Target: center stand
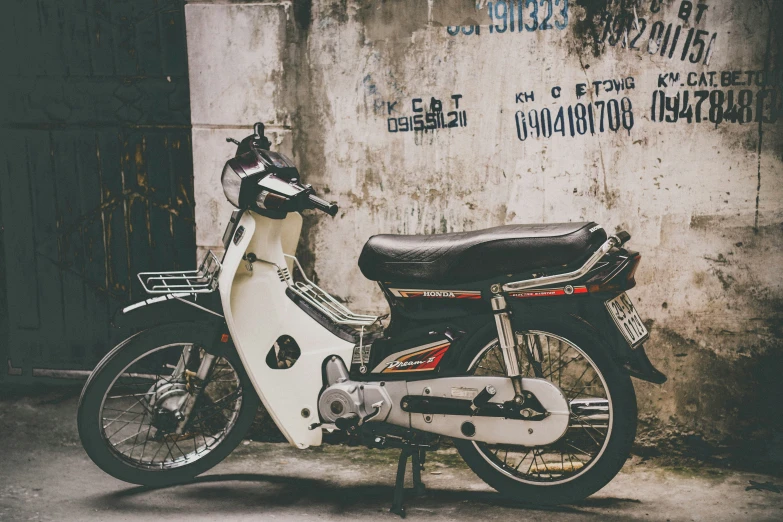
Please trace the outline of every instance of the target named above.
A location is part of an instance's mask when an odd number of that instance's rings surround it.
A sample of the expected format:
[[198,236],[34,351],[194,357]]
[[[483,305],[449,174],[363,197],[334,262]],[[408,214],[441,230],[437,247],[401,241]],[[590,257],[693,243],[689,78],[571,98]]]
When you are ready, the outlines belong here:
[[398,463],[393,500],[390,512],[396,514],[402,518],[406,518],[406,512],[404,507],[405,487],[405,478],[408,459],[412,462],[413,496],[422,496],[425,492],[425,487],[421,479],[421,475],[426,458],[426,451],[436,451],[439,447],[440,439],[436,436],[415,430],[411,430],[393,426],[375,426],[364,424],[364,429],[360,435],[361,443],[370,448],[382,449],[387,448],[399,448],[401,452]]
[[403,448],[401,452],[398,464],[393,501],[390,512],[398,515],[402,518],[406,518],[406,512],[403,504],[405,492],[405,478],[408,459],[411,459],[413,482],[413,492],[414,496],[422,496],[425,492],[425,486],[421,480],[421,472],[424,468],[426,453],[425,449],[415,447],[411,448]]

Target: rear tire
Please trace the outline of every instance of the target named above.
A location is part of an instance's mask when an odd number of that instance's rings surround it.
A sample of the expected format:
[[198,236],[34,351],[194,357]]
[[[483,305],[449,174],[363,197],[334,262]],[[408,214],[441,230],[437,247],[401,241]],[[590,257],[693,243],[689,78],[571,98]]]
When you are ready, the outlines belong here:
[[[103,406],[108,393],[121,375],[127,375],[127,369],[145,356],[154,353],[162,347],[173,345],[196,345],[211,354],[212,328],[194,323],[177,323],[155,327],[135,335],[125,340],[104,357],[92,373],[81,394],[78,411],[78,429],[82,445],[93,462],[105,472],[120,480],[136,484],[151,486],[162,486],[185,482],[217,465],[239,444],[253,421],[260,402],[236,352],[232,349],[221,350],[220,356],[231,366],[239,382],[232,394],[241,399],[231,427],[213,447],[200,456],[196,453],[192,462],[170,467],[161,464],[159,470],[150,465],[144,466],[120,454],[107,438]],[[197,436],[193,435],[190,441],[196,446]],[[126,414],[120,423],[131,416]],[[145,461],[142,453],[141,464]],[[148,429],[146,437],[151,437]],[[140,433],[145,433],[140,426]]]
[[[616,476],[628,458],[635,437],[637,420],[637,408],[635,395],[631,379],[609,356],[608,348],[598,334],[587,325],[569,316],[535,319],[532,325],[514,325],[516,332],[536,331],[554,335],[569,342],[583,351],[601,374],[609,395],[612,413],[609,421],[608,440],[604,439],[602,451],[583,467],[587,469],[564,481],[538,482],[526,480],[493,460],[489,453],[478,444],[472,441],[455,439],[454,443],[465,462],[484,481],[506,497],[519,502],[535,504],[550,505],[579,501],[598,491]],[[466,371],[472,372],[471,363],[478,365],[480,352],[497,337],[494,325],[483,336],[479,335],[464,359]],[[519,449],[520,454],[529,448]],[[521,355],[520,362],[526,360]]]

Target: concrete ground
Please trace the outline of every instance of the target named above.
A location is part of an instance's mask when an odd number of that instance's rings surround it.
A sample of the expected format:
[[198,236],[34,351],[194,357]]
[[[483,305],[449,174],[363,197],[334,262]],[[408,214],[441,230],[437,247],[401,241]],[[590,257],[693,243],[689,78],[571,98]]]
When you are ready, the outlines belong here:
[[[332,446],[300,451],[286,445],[246,441],[224,462],[190,484],[157,490],[134,486],[111,478],[92,464],[80,446],[75,424],[77,396],[72,392],[48,393],[31,397],[13,396],[0,388],[0,446],[3,452],[0,462],[0,520],[100,520],[104,521],[169,520],[399,520],[389,512],[397,452]],[[781,486],[782,479],[757,474],[705,467],[672,468],[656,465],[654,461],[629,461],[617,478],[594,496],[577,504],[545,509],[517,506],[502,499],[468,470],[453,450],[443,450],[432,457],[423,476],[429,492],[427,496],[407,501],[408,519],[442,521],[449,520],[482,521],[499,520],[783,520],[783,494],[765,490],[745,490],[751,481]]]

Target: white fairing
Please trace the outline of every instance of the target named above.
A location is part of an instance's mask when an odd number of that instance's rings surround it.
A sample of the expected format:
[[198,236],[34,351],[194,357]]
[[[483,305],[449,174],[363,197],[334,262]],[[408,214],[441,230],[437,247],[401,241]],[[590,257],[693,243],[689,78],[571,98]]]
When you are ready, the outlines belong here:
[[[329,355],[337,355],[350,364],[353,345],[335,336],[305,313],[285,294],[286,284],[280,278],[275,267],[261,261],[267,261],[284,268],[287,262],[283,254],[294,254],[301,230],[302,218],[298,213],[291,213],[283,220],[275,220],[247,211],[242,216],[237,228],[245,227],[238,245],[232,240],[225,255],[219,280],[219,288],[226,321],[234,343],[250,378],[261,400],[272,418],[290,443],[300,448],[321,444],[321,429],[310,430],[309,425],[318,422],[318,396],[323,385],[322,364]],[[290,369],[271,369],[266,363],[266,357],[276,340],[283,335],[290,335],[301,348],[301,356]],[[253,252],[258,259],[249,271],[242,257],[247,252]]]

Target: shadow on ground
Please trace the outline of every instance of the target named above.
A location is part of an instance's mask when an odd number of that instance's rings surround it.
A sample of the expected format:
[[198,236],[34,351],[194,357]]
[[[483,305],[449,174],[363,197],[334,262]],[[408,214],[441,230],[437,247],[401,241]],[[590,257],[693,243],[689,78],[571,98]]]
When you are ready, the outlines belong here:
[[[143,486],[129,488],[93,497],[89,501],[92,508],[126,513],[159,512],[160,506],[146,502],[143,497],[148,494],[166,492],[165,498],[177,496],[179,506],[185,505],[191,500],[197,500],[199,504],[206,502],[224,511],[226,505],[233,505],[239,510],[281,507],[305,504],[319,506],[331,513],[341,513],[366,510],[368,506],[390,506],[394,489],[386,485],[374,484],[355,486],[340,486],[323,480],[249,473],[233,473],[202,476],[183,484],[156,488]],[[557,506],[547,507],[527,505],[509,500],[496,493],[483,491],[460,491],[428,488],[424,497],[414,497],[411,489],[406,489],[406,504],[410,509],[420,505],[433,510],[458,504],[472,504],[474,509],[483,505],[489,508],[503,507],[521,511],[535,518],[536,512],[580,514],[590,513],[579,508],[613,508],[627,503],[642,504],[639,499],[604,497],[587,499],[571,506]],[[179,507],[178,511],[185,517],[186,513]],[[201,507],[194,505],[194,509],[201,511]]]

